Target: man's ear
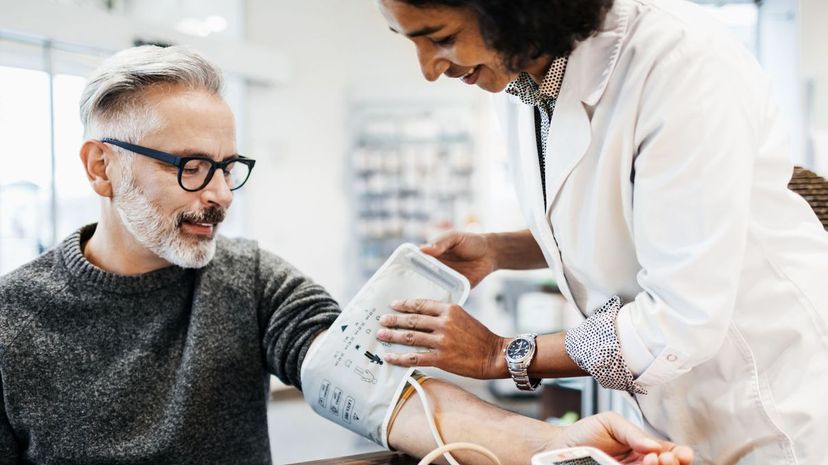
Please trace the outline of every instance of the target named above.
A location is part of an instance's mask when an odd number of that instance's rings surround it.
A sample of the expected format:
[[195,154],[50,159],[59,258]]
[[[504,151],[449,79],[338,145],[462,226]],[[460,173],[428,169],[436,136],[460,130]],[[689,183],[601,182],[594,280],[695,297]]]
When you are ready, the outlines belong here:
[[93,189],[99,196],[111,198],[113,191],[110,178],[107,171],[112,160],[110,159],[111,152],[106,149],[104,143],[94,140],[86,140],[83,144],[80,150],[80,157],[82,162],[88,179]]

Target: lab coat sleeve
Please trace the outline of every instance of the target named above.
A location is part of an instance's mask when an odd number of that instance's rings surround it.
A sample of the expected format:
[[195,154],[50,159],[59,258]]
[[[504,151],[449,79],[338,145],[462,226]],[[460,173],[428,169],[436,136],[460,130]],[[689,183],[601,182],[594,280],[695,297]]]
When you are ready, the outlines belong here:
[[260,291],[258,316],[262,333],[262,346],[268,369],[283,382],[301,389],[300,375],[302,362],[314,338],[329,327],[339,314],[339,307],[336,301],[321,287],[284,260],[265,251],[260,251],[259,268],[259,287]]
[[632,223],[636,251],[641,268],[636,280],[643,290],[621,309],[616,320],[616,329],[624,358],[642,388],[664,383],[679,376],[714,356],[721,345],[731,324],[747,237],[753,164],[758,151],[759,123],[765,110],[762,105],[765,79],[758,66],[747,66],[743,59],[729,55],[714,43],[701,44],[689,41],[657,62],[646,79],[636,122]]

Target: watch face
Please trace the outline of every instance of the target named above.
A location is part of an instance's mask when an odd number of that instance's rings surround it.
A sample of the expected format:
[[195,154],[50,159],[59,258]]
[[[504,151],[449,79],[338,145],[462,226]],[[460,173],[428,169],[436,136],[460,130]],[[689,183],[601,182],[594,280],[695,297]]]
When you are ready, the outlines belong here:
[[530,344],[528,340],[522,339],[515,339],[508,345],[507,350],[507,355],[510,359],[517,360],[522,358],[526,356],[530,349]]

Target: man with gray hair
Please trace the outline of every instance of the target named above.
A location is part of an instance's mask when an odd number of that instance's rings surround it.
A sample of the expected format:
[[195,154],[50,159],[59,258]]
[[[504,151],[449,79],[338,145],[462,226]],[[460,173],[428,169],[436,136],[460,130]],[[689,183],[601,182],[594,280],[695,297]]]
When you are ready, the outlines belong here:
[[[77,231],[45,254],[0,279],[0,463],[138,464],[233,463],[269,464],[271,460],[266,414],[269,375],[274,374],[286,383],[301,388],[300,367],[310,346],[338,316],[339,307],[326,291],[283,260],[247,240],[231,240],[216,235],[237,190],[246,184],[256,161],[237,154],[233,114],[221,96],[222,78],[217,68],[187,48],[143,46],[126,50],[111,57],[96,71],[82,94],[81,113],[86,138],[79,152],[90,185],[102,200],[100,220]],[[534,451],[574,444],[594,445],[617,455],[654,463],[689,463],[690,451],[652,440],[616,415],[594,416],[567,428],[559,428],[497,409],[445,382],[432,380],[422,386],[432,395],[446,439],[484,442],[508,463],[527,463]],[[416,401],[404,404],[391,430],[390,445],[421,456],[433,448],[421,409]]]

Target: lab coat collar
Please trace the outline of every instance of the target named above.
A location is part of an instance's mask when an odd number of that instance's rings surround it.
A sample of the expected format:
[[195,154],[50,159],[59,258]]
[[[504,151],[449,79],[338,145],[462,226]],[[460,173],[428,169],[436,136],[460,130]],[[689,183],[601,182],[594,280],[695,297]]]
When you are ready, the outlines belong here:
[[[548,143],[550,154],[545,161],[547,208],[543,207],[543,198],[535,133],[534,116],[531,106],[523,104],[519,98],[508,94],[503,101],[512,103],[505,108],[508,122],[505,130],[515,136],[510,142],[515,145],[509,151],[517,156],[513,161],[513,171],[516,177],[515,184],[527,222],[551,267],[562,270],[562,265],[556,242],[548,223],[552,208],[566,179],[587,151],[591,141],[591,122],[585,106],[597,104],[604,93],[620,55],[624,39],[636,5],[645,0],[615,0],[614,6],[607,15],[600,31],[577,46],[570,57],[559,97],[551,120]],[[560,275],[558,284],[563,294],[571,300],[571,294],[565,276]]]
[[[584,103],[591,106],[599,101],[605,90],[618,61],[624,38],[627,33],[633,10],[637,0],[615,0],[613,6],[607,14],[601,27],[596,34],[577,44],[569,58],[564,79],[571,81],[577,96]],[[513,103],[522,103],[518,96],[508,95],[508,100]]]
[[587,105],[593,106],[599,101],[605,90],[618,61],[624,38],[627,33],[636,0],[615,0],[613,6],[607,15],[601,28],[596,34],[577,45],[570,57],[565,79],[572,80],[581,101]]

